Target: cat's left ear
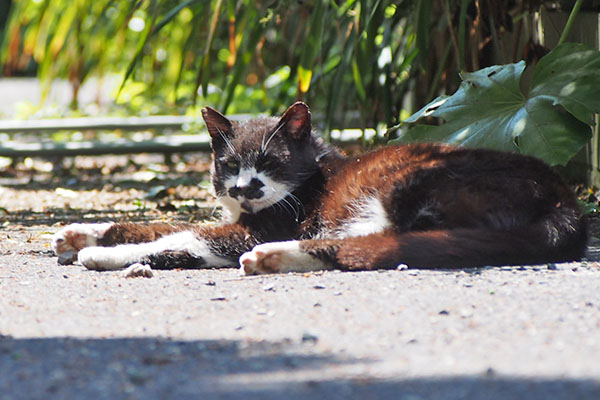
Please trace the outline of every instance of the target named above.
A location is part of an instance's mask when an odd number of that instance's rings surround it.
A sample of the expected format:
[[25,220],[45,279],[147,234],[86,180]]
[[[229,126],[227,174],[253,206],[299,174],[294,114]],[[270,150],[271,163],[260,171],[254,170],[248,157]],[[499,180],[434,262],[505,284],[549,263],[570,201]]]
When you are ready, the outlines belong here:
[[311,131],[311,114],[308,106],[302,102],[296,102],[285,111],[278,124],[277,128],[287,132],[292,137],[296,139],[302,139],[309,135]]
[[224,141],[226,137],[231,137],[233,134],[233,128],[231,122],[223,115],[217,111],[209,107],[202,108],[202,115],[205,122],[213,143],[218,142]]

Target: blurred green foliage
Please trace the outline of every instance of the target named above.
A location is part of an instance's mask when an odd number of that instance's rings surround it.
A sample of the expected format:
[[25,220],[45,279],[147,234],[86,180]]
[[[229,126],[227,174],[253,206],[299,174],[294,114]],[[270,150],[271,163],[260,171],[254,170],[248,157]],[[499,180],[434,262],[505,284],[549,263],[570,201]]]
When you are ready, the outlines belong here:
[[[460,73],[476,71],[492,65],[514,63],[522,59],[530,66],[551,50],[541,46],[536,35],[533,13],[543,7],[558,7],[564,3],[569,11],[575,2],[545,2],[541,0],[302,0],[145,0],[127,1],[105,0],[14,0],[3,38],[0,61],[5,75],[15,74],[34,61],[46,92],[55,78],[67,79],[71,84],[73,95],[72,108],[77,108],[78,90],[89,76],[103,77],[117,74],[121,82],[115,102],[129,114],[195,113],[198,106],[210,105],[228,114],[265,112],[277,115],[298,98],[307,101],[319,116],[318,121],[326,134],[334,127],[394,127],[437,96],[456,91],[461,83]],[[466,114],[477,115],[476,103]]]
[[[358,126],[394,125],[437,95],[455,90],[460,82],[458,75],[461,69],[471,71],[494,63],[515,61],[533,48],[528,16],[542,2],[530,0],[475,1],[471,0],[291,0],[269,1],[232,0],[142,0],[125,2],[112,0],[14,0],[2,47],[1,61],[5,75],[10,75],[34,60],[46,91],[55,78],[69,79],[73,89],[73,107],[77,107],[77,94],[82,83],[90,76],[120,75],[123,79],[117,102],[134,114],[139,112],[182,113],[198,104],[210,104],[227,113],[258,112],[278,112],[295,100],[303,99],[325,114],[325,128],[354,124]],[[352,121],[343,121],[345,115],[352,115]]]

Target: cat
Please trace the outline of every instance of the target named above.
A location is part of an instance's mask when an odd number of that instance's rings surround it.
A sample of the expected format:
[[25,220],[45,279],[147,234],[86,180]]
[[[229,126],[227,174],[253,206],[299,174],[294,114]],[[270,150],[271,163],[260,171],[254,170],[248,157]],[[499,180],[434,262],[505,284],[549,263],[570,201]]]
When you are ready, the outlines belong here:
[[483,149],[475,149],[432,143],[387,146],[355,157],[346,157],[336,148],[326,143],[312,131],[310,110],[306,104],[299,102],[289,107],[281,117],[261,117],[243,122],[233,122],[212,108],[203,108],[202,114],[211,138],[213,157],[211,172],[212,186],[223,211],[223,223],[216,226],[168,224],[105,223],[68,225],[54,235],[52,245],[62,264],[77,261],[87,268],[97,270],[117,270],[132,265],[157,269],[221,267],[239,267],[242,274],[301,272],[326,269],[353,270],[393,269],[399,266],[415,268],[454,268],[551,263],[578,260],[585,254],[588,221],[579,208],[574,193],[553,170],[541,161],[532,157]]

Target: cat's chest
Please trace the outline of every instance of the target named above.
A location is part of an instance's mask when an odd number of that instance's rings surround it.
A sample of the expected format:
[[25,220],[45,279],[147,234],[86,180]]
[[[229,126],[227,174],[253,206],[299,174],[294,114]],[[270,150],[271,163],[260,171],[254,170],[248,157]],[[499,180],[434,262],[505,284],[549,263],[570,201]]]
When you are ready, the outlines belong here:
[[361,166],[362,160],[353,160],[354,165],[340,172],[340,175],[328,182],[318,201],[319,207],[315,210],[318,229],[315,236],[342,238],[364,236],[385,231],[393,226],[389,213],[391,193],[394,189],[394,181],[391,175],[386,172],[383,166],[368,164],[368,159]]
[[339,215],[339,217],[329,218],[324,220],[323,228],[319,235],[329,237],[342,238],[364,236],[381,232],[391,227],[392,223],[382,201],[376,193],[368,195],[365,195],[344,204],[343,210],[336,210],[335,214]]

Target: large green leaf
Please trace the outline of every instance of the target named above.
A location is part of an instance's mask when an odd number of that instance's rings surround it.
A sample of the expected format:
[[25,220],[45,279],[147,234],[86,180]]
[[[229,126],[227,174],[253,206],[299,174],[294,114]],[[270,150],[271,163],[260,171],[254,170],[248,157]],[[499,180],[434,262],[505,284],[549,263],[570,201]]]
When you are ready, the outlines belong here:
[[582,44],[568,43],[558,47],[541,60],[536,66],[530,96],[538,96],[551,95],[556,103],[561,105],[581,121],[593,125],[592,113],[600,113],[600,53]]
[[[422,141],[439,141],[475,147],[485,147],[508,151],[514,151],[536,156],[553,165],[566,163],[591,138],[592,114],[600,112],[600,99],[598,92],[600,85],[600,53],[580,44],[563,44],[541,59],[534,71],[531,89],[526,96],[521,92],[520,82],[525,66],[524,62],[490,67],[471,73],[463,73],[461,86],[454,95],[447,97],[438,97],[404,122],[418,124],[402,134],[395,142]],[[443,124],[438,126],[420,124],[425,117],[437,117],[443,120]]]

